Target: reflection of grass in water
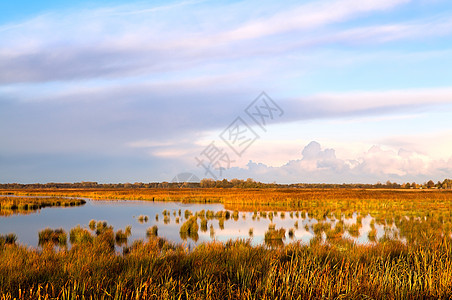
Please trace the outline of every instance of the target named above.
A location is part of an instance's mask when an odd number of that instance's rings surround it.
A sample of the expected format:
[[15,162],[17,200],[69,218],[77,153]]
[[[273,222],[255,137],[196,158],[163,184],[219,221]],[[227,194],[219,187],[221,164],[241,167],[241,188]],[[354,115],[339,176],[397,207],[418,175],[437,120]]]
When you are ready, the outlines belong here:
[[169,215],[166,215],[164,218],[164,224],[169,224],[170,223],[170,219]]
[[215,217],[215,212],[211,210],[207,210],[206,214],[206,218],[209,220],[213,220]]
[[199,228],[199,227],[197,223],[197,218],[196,216],[192,216],[192,217],[183,223],[180,229],[180,235],[181,239],[186,240],[188,236],[190,238],[196,242],[199,238],[198,232]]
[[269,218],[271,222],[273,221],[274,217],[274,216],[273,212],[269,212]]
[[[148,218],[149,219],[147,215],[139,215],[138,218],[137,217],[139,223],[143,223],[148,222]],[[158,214],[156,214],[156,219],[158,222]]]
[[286,230],[284,228],[276,229],[276,225],[274,224],[269,224],[268,230],[265,233],[264,240],[266,245],[273,247],[277,246],[279,247],[283,245],[283,239],[285,239],[285,234]]
[[185,210],[184,215],[185,219],[187,220],[194,214],[189,210]]
[[147,237],[154,237],[158,236],[158,226],[156,225],[153,226],[148,228],[146,232]]
[[202,220],[201,218],[201,231],[203,232],[207,232],[207,224],[208,226],[207,221],[207,219],[203,218]]
[[253,237],[254,232],[253,228],[250,228],[248,234],[249,232],[249,236],[252,237]]
[[204,209],[200,211],[195,213],[196,216],[201,218],[205,218],[206,214],[205,210]]
[[89,223],[89,228],[94,231],[96,227],[96,221],[93,219],[91,219]]
[[224,223],[225,219],[224,218],[220,218],[219,221],[219,227],[222,231],[224,228]]
[[212,223],[210,226],[210,235],[211,239],[214,239],[215,235],[215,231]]

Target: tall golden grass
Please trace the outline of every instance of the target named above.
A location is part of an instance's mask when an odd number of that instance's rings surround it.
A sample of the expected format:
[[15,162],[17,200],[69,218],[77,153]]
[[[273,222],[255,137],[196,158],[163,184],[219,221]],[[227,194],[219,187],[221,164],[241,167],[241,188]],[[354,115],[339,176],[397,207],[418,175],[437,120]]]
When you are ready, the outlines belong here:
[[[294,243],[278,248],[269,248],[265,246],[252,246],[249,241],[239,240],[222,243],[213,242],[201,244],[192,251],[188,251],[181,246],[170,243],[153,235],[146,241],[137,241],[124,249],[123,254],[115,253],[113,231],[108,228],[94,235],[85,229],[75,228],[71,233],[71,249],[64,248],[57,251],[52,247],[35,249],[13,244],[0,245],[0,299],[356,299],[449,299],[452,295],[452,240],[447,236],[428,246],[408,244],[388,240],[373,246],[358,246],[348,241],[343,241],[329,245],[318,243],[305,246]],[[74,238],[83,234],[86,238]]]

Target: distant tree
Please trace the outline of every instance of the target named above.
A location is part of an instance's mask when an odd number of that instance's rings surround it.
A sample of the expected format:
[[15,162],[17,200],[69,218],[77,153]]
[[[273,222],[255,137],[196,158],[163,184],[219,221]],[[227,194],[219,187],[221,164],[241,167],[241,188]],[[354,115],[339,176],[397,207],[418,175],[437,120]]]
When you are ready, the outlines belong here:
[[452,180],[450,179],[445,179],[442,183],[442,188],[445,189],[451,189],[452,187]]
[[233,185],[226,179],[222,179],[224,180],[217,180],[216,183],[215,187],[222,188],[231,188]]
[[235,178],[233,179],[231,179],[230,182],[233,186],[234,187],[239,187],[241,182],[240,181],[239,179]]
[[210,188],[215,187],[215,181],[213,179],[207,178],[205,178],[200,181],[200,186],[203,188]]
[[159,183],[158,187],[161,188],[168,188],[169,187],[169,183],[165,181],[160,183]]
[[426,185],[429,189],[434,187],[435,185],[435,183],[431,180],[429,180]]
[[245,187],[248,188],[253,188],[257,187],[257,185],[255,181],[252,178],[248,178],[245,183]]

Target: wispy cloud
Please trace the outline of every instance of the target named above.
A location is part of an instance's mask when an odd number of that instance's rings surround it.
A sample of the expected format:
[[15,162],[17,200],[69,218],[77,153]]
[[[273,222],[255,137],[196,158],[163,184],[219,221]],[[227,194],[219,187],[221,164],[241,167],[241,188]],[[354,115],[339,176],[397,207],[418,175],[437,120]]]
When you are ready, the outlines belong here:
[[[232,59],[237,60],[253,56],[257,53],[271,55],[283,48],[287,51],[315,44],[326,44],[346,40],[358,41],[364,37],[369,40],[390,40],[407,37],[417,30],[423,29],[432,24],[404,25],[385,25],[362,28],[347,29],[343,31],[332,28],[326,31],[319,32],[320,36],[312,37],[306,34],[311,30],[371,13],[384,11],[410,2],[406,0],[379,1],[337,0],[333,1],[308,3],[273,12],[265,12],[265,17],[255,20],[242,16],[222,22],[223,26],[214,23],[219,21],[211,18],[211,14],[221,14],[222,6],[214,7],[212,11],[201,10],[196,22],[188,22],[185,16],[181,18],[182,13],[189,15],[195,12],[201,4],[197,1],[176,3],[161,7],[145,8],[129,6],[78,12],[68,12],[63,15],[50,13],[20,24],[4,25],[0,31],[0,69],[8,71],[0,73],[0,83],[64,80],[70,80],[87,78],[128,76],[189,68],[209,63]],[[295,30],[301,32],[290,37],[284,35]],[[445,27],[449,33],[447,24],[437,23],[436,27]],[[273,35],[282,35],[274,40]],[[281,45],[275,48],[275,42]],[[181,8],[189,10],[181,12]],[[250,43],[256,44],[250,48]]]
[[410,0],[387,0],[382,1],[376,0],[365,1],[347,0],[337,0],[335,1],[327,1],[310,3],[293,8],[287,11],[277,13],[264,19],[247,23],[234,30],[224,34],[225,38],[234,40],[260,38],[260,37],[297,30],[305,30],[323,26],[333,23],[343,21],[361,14],[389,9],[399,5],[409,3]]

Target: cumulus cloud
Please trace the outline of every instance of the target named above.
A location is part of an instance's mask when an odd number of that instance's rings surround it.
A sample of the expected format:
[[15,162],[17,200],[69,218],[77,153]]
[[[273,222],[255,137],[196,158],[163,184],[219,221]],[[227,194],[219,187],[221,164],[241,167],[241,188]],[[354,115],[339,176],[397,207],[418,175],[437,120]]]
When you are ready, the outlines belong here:
[[273,182],[275,177],[286,183],[300,182],[313,183],[327,182],[332,183],[360,183],[365,182],[374,183],[389,180],[399,182],[409,182],[413,181],[422,182],[431,179],[441,180],[449,176],[452,169],[452,157],[448,161],[436,160],[421,154],[403,149],[396,150],[383,148],[377,145],[372,146],[369,150],[354,158],[338,158],[334,149],[330,148],[323,149],[318,142],[312,141],[301,150],[301,158],[290,161],[279,167],[271,167],[261,163],[250,161],[245,168],[232,168],[227,177],[235,177],[244,178],[251,177],[262,181]]

